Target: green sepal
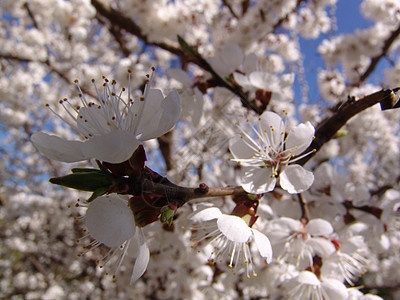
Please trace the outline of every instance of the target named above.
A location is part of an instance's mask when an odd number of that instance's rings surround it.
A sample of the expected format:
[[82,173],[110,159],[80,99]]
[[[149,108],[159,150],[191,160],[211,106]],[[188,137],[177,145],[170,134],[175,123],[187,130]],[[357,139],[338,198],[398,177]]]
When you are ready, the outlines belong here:
[[100,170],[104,172],[105,173],[110,173],[106,167],[101,163],[102,162],[96,159],[95,161]]
[[162,223],[166,223],[170,226],[172,224],[173,218],[175,214],[175,211],[169,207],[167,205],[162,211],[160,217],[160,222]]
[[96,199],[96,198],[101,196],[107,193],[108,191],[108,189],[106,188],[100,188],[93,192],[93,193],[87,201],[88,202],[90,202]]
[[258,195],[254,194],[247,194],[247,195],[249,199],[254,201],[259,199],[257,199],[258,197]]
[[340,138],[346,136],[348,133],[349,132],[345,129],[341,129],[337,131],[334,137],[335,138]]
[[197,57],[199,55],[197,51],[193,48],[179,35],[177,35],[178,42],[182,50],[186,51],[192,55]]
[[109,174],[101,172],[95,172],[89,171],[91,172],[79,172],[59,177],[49,179],[51,183],[79,190],[85,191],[89,191],[94,192],[100,189],[104,189],[108,190],[112,186],[113,182],[113,178]]

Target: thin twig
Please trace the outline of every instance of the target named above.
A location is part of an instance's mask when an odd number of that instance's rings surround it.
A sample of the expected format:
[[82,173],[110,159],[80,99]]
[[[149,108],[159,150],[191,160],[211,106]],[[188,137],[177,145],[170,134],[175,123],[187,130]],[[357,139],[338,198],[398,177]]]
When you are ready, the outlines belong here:
[[173,184],[169,183],[165,184],[152,181],[153,180],[144,179],[142,189],[143,194],[147,194],[150,195],[154,194],[163,195],[168,199],[172,199],[179,200],[182,205],[187,202],[194,199],[205,198],[211,198],[216,197],[247,195],[248,193],[240,186],[231,186],[225,187],[209,188],[204,185],[204,187],[195,188],[183,187]]
[[226,88],[239,97],[244,106],[251,109],[257,113],[260,114],[264,111],[248,101],[247,97],[240,87],[229,83],[218,74],[205,59],[200,56],[188,56],[186,52],[176,46],[170,45],[166,43],[152,41],[146,36],[138,25],[134,21],[110,7],[105,6],[97,0],[91,0],[92,5],[97,9],[97,13],[108,19],[111,23],[141,39],[147,45],[158,47],[180,57],[185,61],[193,63],[210,73],[213,77],[213,83],[217,86],[225,87]]
[[[40,60],[36,60],[29,58],[20,57],[15,55],[9,54],[0,54],[0,58],[11,60],[20,61],[18,62],[28,63],[32,62],[39,63],[47,65],[50,71],[56,74],[61,78],[68,84],[72,84],[73,82],[71,79],[66,76],[66,72],[60,70],[54,66],[47,60],[46,61]],[[98,98],[96,94],[82,86],[81,85],[81,90],[86,94],[96,99]]]
[[296,12],[302,3],[308,1],[306,0],[298,0],[295,6],[292,10],[282,17],[274,24],[273,28],[273,32],[275,32],[283,23],[283,22],[287,21],[290,15]]
[[304,197],[302,193],[299,193],[298,196],[300,206],[301,210],[301,218],[306,220],[309,221],[310,219],[310,215],[309,210],[307,204],[307,202]]
[[184,55],[183,54],[182,50],[176,46],[169,45],[163,42],[154,42],[149,40],[147,36],[146,36],[138,25],[131,19],[125,16],[120,12],[109,7],[104,6],[100,1],[96,0],[91,0],[91,3],[95,8],[98,13],[106,18],[113,24],[114,24],[139,38],[145,43],[149,45],[155,46],[168,51],[176,55],[180,56]]
[[336,133],[341,127],[345,125],[347,121],[362,111],[380,102],[387,97],[389,97],[393,90],[389,89],[382,89],[382,90],[366,96],[356,101],[348,101],[341,106],[336,113],[329,118],[320,123],[317,127],[315,135],[315,138],[311,144],[304,152],[305,153],[313,151],[315,149],[314,153],[304,157],[297,162],[298,164],[303,165],[315,155],[315,153],[319,151],[323,145],[333,138]]
[[238,15],[235,13],[230,3],[229,4],[227,0],[222,0],[223,5],[227,7],[232,15],[235,19],[239,19]]
[[382,48],[382,52],[378,55],[372,58],[370,64],[366,70],[360,77],[358,84],[360,84],[365,81],[368,77],[374,70],[378,63],[387,53],[389,49],[396,39],[400,34],[400,24],[399,27],[394,31],[392,33],[389,38],[385,41],[384,45]]

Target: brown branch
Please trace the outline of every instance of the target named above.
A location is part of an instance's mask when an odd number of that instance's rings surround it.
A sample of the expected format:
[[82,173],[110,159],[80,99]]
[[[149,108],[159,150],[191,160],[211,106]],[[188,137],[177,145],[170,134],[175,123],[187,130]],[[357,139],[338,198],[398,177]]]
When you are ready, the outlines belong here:
[[308,1],[306,0],[298,0],[295,7],[289,12],[284,16],[280,18],[277,22],[273,27],[273,32],[275,32],[278,28],[279,27],[283,24],[283,22],[287,21],[289,17],[291,14],[296,12],[301,4],[304,2]]
[[342,203],[347,210],[347,211],[350,209],[354,209],[362,211],[373,215],[379,220],[382,215],[383,211],[384,210],[379,207],[371,206],[367,205],[359,206],[354,206],[352,202],[353,201],[346,200]]
[[298,196],[300,206],[301,210],[301,218],[306,220],[309,221],[310,219],[310,215],[309,210],[307,204],[307,202],[304,197],[302,193],[299,193]]
[[248,193],[240,186],[233,186],[213,188],[209,188],[204,184],[200,184],[200,188],[193,188],[183,187],[170,183],[158,183],[148,179],[144,179],[142,189],[143,194],[147,194],[150,195],[154,194],[163,195],[168,199],[173,199],[180,200],[182,205],[187,202],[194,199],[205,198],[221,197],[228,196],[234,196],[247,195]]
[[36,29],[39,29],[39,27],[35,17],[33,14],[33,13],[28,4],[28,2],[24,2],[26,3],[22,6],[27,10],[27,12],[32,21],[33,25]]
[[367,69],[360,77],[359,83],[357,84],[360,84],[365,81],[368,77],[374,70],[378,63],[387,53],[389,49],[396,39],[400,34],[400,24],[399,27],[394,31],[392,33],[389,38],[385,41],[384,45],[380,54],[372,58],[370,64]]
[[387,97],[390,97],[392,90],[388,89],[382,89],[382,90],[366,96],[356,101],[350,99],[340,107],[336,113],[329,118],[320,123],[317,127],[315,135],[315,138],[309,147],[305,150],[304,154],[305,153],[315,150],[315,152],[299,160],[297,164],[303,165],[314,156],[316,152],[320,150],[323,145],[333,138],[336,133],[341,127],[345,125],[348,120],[362,111],[378,103],[379,103]]
[[[119,44],[121,52],[122,53],[124,57],[128,57],[131,53],[127,46],[127,42],[124,35],[122,34],[121,29],[120,27],[114,24],[111,24],[108,28],[109,32],[113,35],[117,43]],[[97,20],[104,26],[106,26],[106,23],[104,19],[97,12],[96,16]]]
[[107,19],[112,23],[141,39],[146,44],[158,47],[181,57],[184,54],[180,48],[169,45],[163,42],[154,42],[149,40],[147,36],[143,33],[141,29],[135,22],[118,11],[113,9],[109,7],[104,6],[100,1],[96,0],[91,0],[91,4],[96,8],[97,13],[101,15]]
[[175,164],[172,156],[173,140],[173,131],[171,131],[157,138],[158,144],[159,144],[159,148],[166,164],[166,169],[167,171],[172,170],[175,166]]
[[226,0],[222,0],[223,5],[227,7],[230,12],[235,19],[239,19],[238,15],[235,13],[232,7],[228,1]]
[[[11,60],[15,60],[16,61],[26,63],[34,62],[35,63],[39,63],[47,65],[50,71],[56,74],[66,82],[66,83],[71,84],[73,83],[73,80],[72,80],[66,76],[65,72],[62,71],[58,69],[49,62],[49,60],[41,61],[43,60],[36,60],[29,58],[27,58],[16,56],[12,54],[0,54],[0,58]],[[98,98],[96,94],[85,88],[85,87],[81,86],[81,90],[86,94],[96,99]]]
[[191,62],[197,65],[204,70],[210,73],[213,77],[213,83],[217,86],[224,87],[226,88],[239,97],[244,106],[253,110],[257,113],[260,114],[264,111],[257,107],[249,101],[240,87],[229,83],[216,73],[209,63],[199,55],[194,56],[189,54],[181,49],[163,42],[158,42],[150,41],[148,37],[143,33],[141,29],[134,21],[120,13],[120,12],[109,7],[105,7],[99,0],[91,0],[91,2],[97,11],[97,13],[108,19],[111,23],[141,39],[145,44],[158,47],[182,58],[183,61]]

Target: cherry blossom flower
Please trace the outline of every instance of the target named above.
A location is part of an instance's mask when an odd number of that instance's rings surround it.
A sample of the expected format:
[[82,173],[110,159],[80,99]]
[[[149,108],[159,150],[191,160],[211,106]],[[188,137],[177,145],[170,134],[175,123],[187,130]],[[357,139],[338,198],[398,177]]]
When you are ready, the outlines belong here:
[[216,56],[208,58],[207,61],[219,75],[224,76],[228,76],[236,70],[243,62],[245,57],[242,50],[238,45],[233,43],[229,43],[222,48],[220,54]]
[[360,253],[363,249],[365,253],[368,251],[363,237],[359,235],[357,235],[347,239],[342,243],[335,239],[331,241],[335,246],[337,250],[334,254],[325,259],[323,265],[321,269],[324,274],[329,274],[329,277],[335,278],[339,280],[345,280],[349,285],[353,285],[353,282],[361,275],[366,272],[367,261]]
[[106,263],[112,258],[121,250],[121,252],[117,260],[117,264],[113,278],[117,274],[126,255],[132,252],[137,254],[135,263],[133,268],[130,282],[131,284],[141,277],[146,270],[149,260],[150,254],[142,229],[136,226],[133,213],[124,199],[116,195],[100,196],[89,204],[84,219],[84,223],[88,232],[82,239],[91,236],[94,240],[88,245],[83,247],[86,252],[94,249],[103,244],[111,249],[108,252],[102,259],[98,261],[101,265]]
[[294,259],[294,261],[297,267],[304,268],[313,265],[313,256],[317,255],[322,258],[331,256],[336,250],[335,246],[326,236],[330,235],[333,231],[333,227],[328,221],[321,219],[312,219],[307,224],[290,218],[282,217],[269,223],[268,230],[268,235],[270,236],[272,244],[276,253],[280,253],[277,261],[290,261]]
[[266,111],[260,117],[258,121],[257,128],[252,127],[257,137],[255,140],[248,134],[243,131],[243,135],[234,139],[231,143],[229,148],[234,158],[230,159],[239,163],[242,167],[241,180],[241,184],[244,190],[250,193],[259,194],[268,192],[274,190],[278,177],[280,180],[280,186],[290,193],[299,193],[308,189],[312,184],[314,180],[313,173],[304,169],[303,167],[292,163],[304,156],[300,156],[295,159],[292,158],[299,155],[312,143],[315,130],[310,122],[300,124],[290,129],[289,133],[286,136],[286,126],[280,116],[270,111]]
[[181,102],[180,97],[176,90],[172,90],[165,99],[160,89],[150,89],[151,77],[150,82],[146,85],[143,97],[135,101],[131,100],[131,93],[129,88],[127,101],[122,100],[122,93],[117,93],[115,89],[115,81],[111,82],[111,88],[107,78],[103,84],[104,90],[102,95],[97,91],[98,104],[86,100],[79,87],[82,107],[75,107],[65,99],[59,101],[73,121],[68,120],[57,114],[68,125],[85,138],[85,142],[68,140],[41,132],[32,134],[31,140],[41,153],[52,159],[65,162],[74,162],[93,158],[112,163],[119,163],[127,160],[139,145],[143,141],[158,137],[171,130],[178,120],[181,109]]
[[272,249],[269,239],[264,234],[257,230],[249,227],[244,219],[234,215],[230,215],[222,214],[220,210],[215,207],[207,208],[195,213],[191,216],[191,220],[197,223],[205,223],[194,228],[202,235],[195,239],[197,243],[207,239],[211,241],[215,246],[215,252],[211,253],[210,261],[214,263],[217,258],[221,258],[225,256],[229,256],[229,267],[234,268],[235,272],[243,262],[246,266],[246,273],[248,278],[250,278],[249,269],[253,272],[253,276],[257,276],[254,270],[253,262],[251,252],[249,246],[249,242],[253,240],[257,246],[260,255],[269,263],[272,261]]
[[198,87],[194,86],[190,78],[187,73],[180,69],[175,68],[167,69],[167,74],[172,78],[176,80],[182,84],[182,88],[180,91],[180,95],[182,99],[182,111],[181,115],[189,119],[193,125],[196,129],[201,119],[203,112],[204,101],[203,96]]
[[313,273],[309,271],[303,271],[295,278],[296,283],[295,287],[290,290],[289,295],[290,299],[306,299],[325,300],[348,299],[348,291],[345,285],[341,282],[335,279],[329,278],[322,278],[321,280]]

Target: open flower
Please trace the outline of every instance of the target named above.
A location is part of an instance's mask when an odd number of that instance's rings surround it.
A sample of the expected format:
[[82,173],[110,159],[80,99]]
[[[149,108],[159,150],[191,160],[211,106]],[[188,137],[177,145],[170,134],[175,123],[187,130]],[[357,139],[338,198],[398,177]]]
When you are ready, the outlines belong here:
[[94,240],[88,245],[84,247],[85,251],[89,251],[103,244],[110,249],[103,259],[98,262],[101,264],[107,262],[119,252],[121,252],[117,260],[116,268],[114,272],[114,276],[117,274],[124,258],[129,253],[133,252],[137,254],[130,281],[131,284],[143,275],[148,265],[150,255],[142,229],[136,226],[133,214],[126,201],[117,195],[100,196],[89,204],[84,219],[84,223],[89,233],[84,238],[91,236]]
[[133,102],[129,88],[127,101],[122,99],[122,93],[117,93],[115,89],[115,80],[110,83],[105,78],[104,89],[102,96],[97,90],[98,103],[88,102],[81,92],[81,107],[71,105],[67,99],[59,100],[72,120],[68,120],[57,114],[67,124],[87,140],[83,142],[67,140],[40,132],[33,134],[31,140],[41,153],[52,159],[65,162],[74,162],[93,158],[112,163],[119,163],[127,160],[139,145],[143,141],[158,137],[171,130],[178,120],[181,109],[181,102],[180,97],[176,90],[171,91],[165,99],[160,89],[150,89],[151,78],[145,88],[143,96]]
[[348,291],[346,287],[343,283],[338,280],[330,278],[321,278],[321,280],[313,273],[309,271],[302,271],[295,279],[295,286],[290,290],[289,295],[289,299],[306,299],[325,300],[348,299]]
[[262,114],[259,119],[257,124],[257,128],[253,128],[257,137],[258,138],[254,139],[244,131],[242,136],[235,138],[231,143],[229,148],[234,158],[230,160],[238,162],[242,166],[241,183],[244,190],[250,193],[259,194],[272,191],[276,184],[277,178],[279,178],[281,187],[291,193],[299,193],[308,189],[313,182],[314,178],[313,173],[305,169],[301,165],[291,164],[302,157],[293,158],[301,154],[311,143],[314,136],[315,130],[310,122],[300,124],[292,128],[286,136],[286,126],[280,116],[275,113],[267,111]]
[[367,247],[362,236],[358,235],[345,239],[342,243],[335,239],[331,240],[336,248],[336,252],[324,260],[321,270],[324,274],[328,274],[331,277],[340,280],[345,280],[349,285],[353,285],[357,278],[367,271],[367,260],[361,253],[368,253]]
[[306,225],[305,223],[291,218],[281,217],[281,218],[271,221],[268,226],[268,234],[274,247],[274,251],[280,254],[277,260],[287,262],[294,262],[298,268],[305,268],[313,265],[313,257],[317,255],[322,258],[326,258],[332,255],[336,250],[335,246],[327,236],[333,233],[333,227],[328,221],[321,219],[312,219]]
[[205,223],[194,228],[202,235],[195,239],[198,243],[208,238],[215,246],[215,251],[211,255],[210,261],[213,262],[218,258],[225,256],[229,257],[229,267],[234,267],[235,271],[243,262],[246,266],[247,277],[250,278],[249,269],[253,272],[253,276],[257,275],[254,270],[251,252],[249,246],[249,241],[254,240],[260,254],[269,264],[272,260],[272,249],[269,239],[262,233],[255,229],[249,227],[247,223],[241,218],[237,216],[222,214],[220,210],[215,207],[210,207],[195,213],[191,218],[195,223]]

